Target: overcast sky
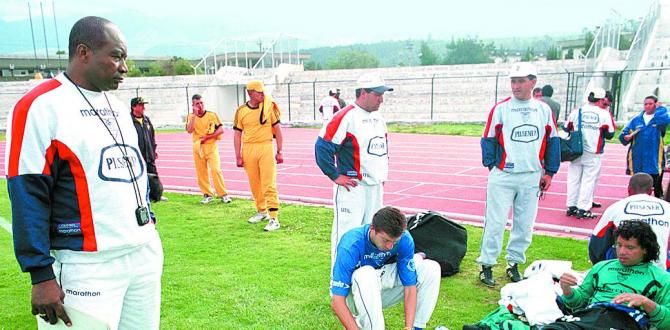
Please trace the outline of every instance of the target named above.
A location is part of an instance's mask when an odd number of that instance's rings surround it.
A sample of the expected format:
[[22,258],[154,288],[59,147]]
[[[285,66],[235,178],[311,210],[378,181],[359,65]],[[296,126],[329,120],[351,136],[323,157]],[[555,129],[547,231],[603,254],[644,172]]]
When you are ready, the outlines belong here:
[[[126,0],[104,1],[82,0],[43,0],[47,34],[54,34],[52,4],[54,3],[59,29],[59,42],[65,44],[69,30],[76,19],[88,15],[103,16],[119,24],[129,41],[129,48],[141,53],[158,43],[173,43],[177,45],[212,45],[221,38],[254,40],[260,35],[272,35],[281,32],[300,38],[303,45],[310,46],[336,45],[383,40],[446,38],[465,36],[476,36],[480,38],[523,37],[579,33],[583,28],[599,25],[608,17],[638,18],[645,15],[651,0],[556,0],[552,1],[532,0],[475,0],[453,1],[444,0],[408,1],[363,1],[357,0],[311,1],[302,0],[292,1],[268,0],[241,1],[207,0],[174,1],[164,0]],[[41,33],[40,0],[0,0],[0,19],[6,22],[21,22],[28,19],[27,2],[31,4],[36,33]],[[16,32],[0,31],[0,40]]]

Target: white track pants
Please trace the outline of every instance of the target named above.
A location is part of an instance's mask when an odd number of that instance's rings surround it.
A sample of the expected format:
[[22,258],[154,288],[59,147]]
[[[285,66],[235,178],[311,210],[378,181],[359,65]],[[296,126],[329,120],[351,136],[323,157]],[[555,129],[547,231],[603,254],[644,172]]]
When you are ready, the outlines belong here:
[[507,248],[506,260],[510,263],[526,263],[525,252],[531,243],[532,239],[532,229],[536,218],[539,195],[539,182],[543,171],[518,173],[510,173],[504,172],[495,167],[489,173],[487,186],[486,209],[484,231],[479,256],[475,262],[489,267],[495,265],[502,249],[504,231],[510,208],[513,208],[513,219],[511,232]]
[[357,187],[347,189],[339,185],[335,185],[334,190],[334,218],[331,235],[331,270],[335,259],[336,248],[342,236],[348,231],[362,225],[371,223],[373,215],[382,208],[383,202],[383,185],[364,185],[359,183]]
[[[352,276],[352,289],[346,301],[349,308],[356,319],[358,326],[362,329],[386,329],[382,310],[404,301],[404,289],[397,272],[397,267],[395,263],[376,269],[368,265],[355,270]],[[440,289],[441,273],[439,264],[432,260],[426,260],[415,254],[415,260],[417,275],[417,303],[415,317],[413,326],[425,328],[435,308]]]
[[64,304],[72,307],[107,322],[112,330],[121,329],[159,329],[160,321],[161,291],[161,279],[163,263],[163,252],[160,239],[156,233],[155,239],[148,244],[122,256],[104,262],[92,263],[63,263],[55,262],[54,267],[56,277],[65,293]]
[[571,162],[568,169],[567,195],[566,204],[567,207],[574,206],[583,210],[590,210],[592,206],[593,198],[596,185],[600,171],[601,165],[601,155],[587,152],[584,152],[582,156]]

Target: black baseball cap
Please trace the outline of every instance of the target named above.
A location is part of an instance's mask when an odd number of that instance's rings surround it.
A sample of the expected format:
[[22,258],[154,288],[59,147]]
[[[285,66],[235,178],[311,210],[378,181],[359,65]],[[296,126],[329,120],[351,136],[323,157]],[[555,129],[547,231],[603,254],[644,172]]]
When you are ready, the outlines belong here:
[[138,104],[148,104],[150,103],[142,98],[144,97],[136,97],[132,99],[131,100],[131,107],[132,107]]

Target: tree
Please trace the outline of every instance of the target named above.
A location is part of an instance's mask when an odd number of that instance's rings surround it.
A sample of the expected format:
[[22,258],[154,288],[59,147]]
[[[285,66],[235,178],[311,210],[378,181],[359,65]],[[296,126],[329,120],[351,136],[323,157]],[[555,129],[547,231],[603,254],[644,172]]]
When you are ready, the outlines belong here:
[[321,70],[323,69],[321,64],[317,62],[313,61],[308,61],[304,63],[304,69],[307,70]]
[[621,34],[619,38],[619,50],[629,50],[632,44],[633,39],[633,35],[627,35]]
[[504,63],[508,62],[509,60],[509,50],[504,47],[506,46],[499,46],[501,47],[497,47],[493,52],[493,55],[498,58]]
[[490,54],[496,49],[493,43],[486,44],[476,38],[463,38],[465,39],[452,40],[450,44],[446,46],[448,50],[443,64],[469,64],[490,63],[494,62]]
[[524,54],[521,59],[522,62],[529,62],[535,60],[535,53],[533,48],[531,47],[529,47]]
[[130,59],[126,60],[126,62],[128,69],[127,77],[138,77],[142,76],[142,73],[140,69],[138,68],[137,67],[134,61]]
[[565,59],[574,59],[574,50],[573,48],[569,48],[566,54]]
[[438,55],[428,46],[427,42],[422,42],[420,50],[419,59],[420,57],[420,63],[422,66],[438,64],[439,60]]
[[550,46],[547,51],[547,60],[557,60],[561,59],[561,50],[556,46]]
[[173,57],[170,62],[172,66],[174,75],[189,75],[194,73],[193,69],[190,63],[190,62],[185,59],[176,57]]
[[379,61],[377,57],[367,52],[355,49],[352,49],[340,51],[337,56],[334,60],[330,60],[325,66],[329,69],[343,69],[366,68],[377,68],[379,65]]
[[159,62],[156,61],[149,64],[149,70],[147,74],[147,76],[164,76],[167,74],[165,69],[163,65]]

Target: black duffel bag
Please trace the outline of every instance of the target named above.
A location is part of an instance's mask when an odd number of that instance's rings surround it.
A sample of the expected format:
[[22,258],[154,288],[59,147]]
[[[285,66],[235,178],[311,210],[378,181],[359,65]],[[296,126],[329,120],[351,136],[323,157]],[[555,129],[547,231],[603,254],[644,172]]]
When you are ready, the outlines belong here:
[[463,226],[450,220],[441,214],[433,211],[429,211],[425,213],[421,213],[408,217],[408,223],[407,227],[415,243],[415,252],[422,252],[426,254],[426,258],[436,261],[440,264],[442,277],[450,276],[459,272],[461,262],[465,255],[467,248],[467,231]]
[[560,142],[561,156],[561,161],[573,161],[578,158],[583,154],[583,143],[582,122],[581,117],[582,113],[580,107],[578,117],[578,128],[576,131],[570,132],[568,138],[561,138]]

